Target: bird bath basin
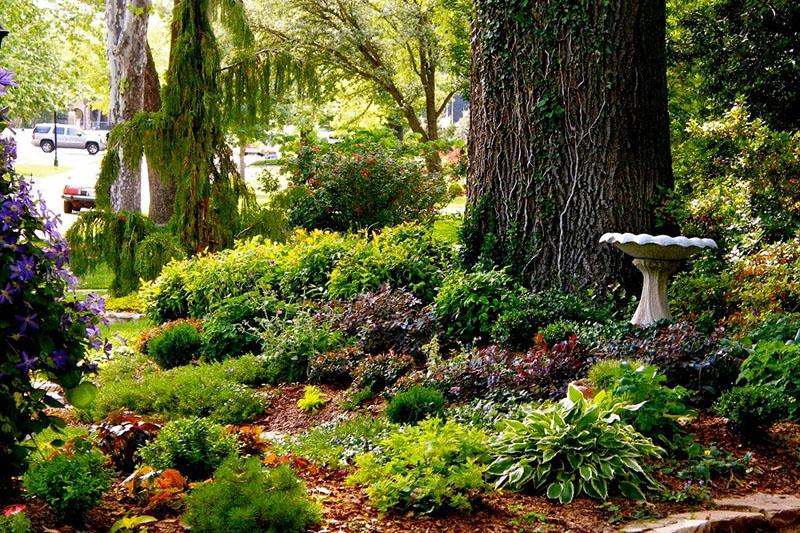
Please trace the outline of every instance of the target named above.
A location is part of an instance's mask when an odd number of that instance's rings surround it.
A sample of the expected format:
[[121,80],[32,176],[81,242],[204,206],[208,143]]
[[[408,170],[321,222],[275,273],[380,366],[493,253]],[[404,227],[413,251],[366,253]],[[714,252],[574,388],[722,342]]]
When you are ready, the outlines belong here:
[[680,262],[707,248],[718,248],[713,239],[690,238],[684,237],[654,236],[646,234],[635,235],[630,233],[605,233],[599,242],[612,244],[634,258],[633,263],[643,274],[644,281],[640,301],[631,323],[639,325],[648,325],[660,320],[672,318],[669,308],[666,294],[667,282],[670,275],[680,266]]

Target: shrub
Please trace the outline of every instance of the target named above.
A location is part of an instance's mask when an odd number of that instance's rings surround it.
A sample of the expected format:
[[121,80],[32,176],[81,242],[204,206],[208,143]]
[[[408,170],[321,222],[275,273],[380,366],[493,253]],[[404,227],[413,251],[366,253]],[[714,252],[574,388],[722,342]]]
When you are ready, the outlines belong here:
[[429,307],[423,307],[421,300],[403,289],[394,289],[386,284],[378,290],[359,296],[344,304],[343,310],[333,317],[335,327],[343,331],[346,335],[357,339],[359,348],[365,353],[370,354],[382,353],[392,350],[410,355],[418,359],[422,357],[424,347],[432,338],[436,329],[435,317]]
[[247,353],[257,353],[261,351],[261,337],[259,327],[261,321],[277,316],[286,317],[293,313],[272,294],[252,291],[242,295],[232,297],[215,306],[210,315],[207,316],[203,324],[202,353],[207,359],[217,361]]
[[683,322],[666,325],[658,324],[645,328],[640,328],[619,340],[610,340],[600,349],[605,357],[627,359],[640,359],[661,369],[666,377],[668,386],[682,386],[693,392],[688,399],[693,403],[702,406],[708,405],[724,391],[732,387],[736,379],[744,351],[740,346],[724,339],[720,330],[711,335],[702,334],[691,324]]
[[[89,404],[96,389],[84,379],[93,369],[87,348],[102,349],[108,345],[99,336],[98,324],[104,311],[103,300],[92,293],[82,302],[75,297],[74,288],[77,281],[70,271],[69,250],[66,242],[57,231],[57,221],[42,201],[34,201],[32,185],[14,172],[13,165],[16,158],[16,142],[12,139],[3,138],[0,142],[0,275],[0,336],[3,340],[0,356],[0,445],[0,494],[11,488],[10,477],[22,472],[26,466],[28,448],[22,444],[26,437],[60,422],[57,418],[46,416],[45,408],[59,403],[33,385],[34,379],[51,381],[64,388],[67,401],[76,405]],[[6,128],[6,117],[0,117],[0,131]]]
[[143,447],[140,452],[143,463],[158,469],[174,468],[191,480],[202,480],[208,478],[225,459],[239,451],[237,437],[223,426],[201,418],[175,420],[166,424],[161,430],[155,440]]
[[605,500],[613,490],[630,499],[644,499],[643,488],[657,488],[657,483],[646,471],[643,461],[658,456],[664,451],[620,420],[620,414],[631,407],[626,404],[610,401],[602,390],[593,400],[586,400],[577,388],[570,386],[567,397],[556,403],[549,403],[538,406],[533,405],[520,409],[521,420],[505,420],[494,443],[495,458],[487,472],[494,478],[496,488],[507,487],[516,490],[528,488],[544,492],[548,498],[567,504],[580,494]]
[[409,224],[386,229],[369,239],[362,239],[339,261],[331,273],[328,285],[328,293],[331,298],[347,298],[376,289],[385,284],[398,288],[403,286],[424,302],[431,302],[452,260],[452,251],[446,243],[434,237],[431,229]]
[[398,379],[413,368],[414,361],[410,356],[389,352],[387,353],[367,357],[361,361],[355,371],[353,387],[357,389],[368,389],[376,394],[397,382]]
[[543,343],[549,346],[552,346],[560,342],[567,341],[573,337],[579,338],[580,327],[577,323],[569,321],[559,321],[549,324],[541,329],[538,333]]
[[34,464],[24,476],[23,483],[29,494],[45,501],[52,509],[58,519],[80,524],[86,512],[99,503],[103,494],[110,489],[111,473],[104,467],[105,459],[101,453],[91,449],[91,444],[84,441],[76,441],[71,448],[48,459]]
[[[81,412],[82,417],[100,420],[113,410],[126,409],[141,414],[157,413],[171,418],[191,416],[209,417],[223,423],[240,423],[264,411],[265,401],[259,394],[245,386],[264,383],[267,377],[263,361],[254,356],[244,356],[223,362],[175,368],[167,371],[151,370],[139,376],[120,374],[115,364],[101,371],[99,377],[102,384],[95,401],[86,411]],[[107,370],[113,376],[120,376],[112,381],[107,378]],[[131,368],[125,360],[122,368]]]
[[396,225],[403,222],[426,219],[435,214],[435,206],[446,198],[446,183],[438,173],[431,174],[424,172],[421,161],[403,156],[400,151],[388,148],[382,144],[370,142],[364,145],[355,153],[349,153],[334,145],[319,145],[301,146],[296,159],[287,166],[293,176],[289,196],[289,217],[292,225],[308,228],[330,229],[339,231]]
[[149,328],[141,332],[135,344],[136,349],[143,354],[149,354],[149,343],[151,339],[160,335],[164,332],[171,329],[180,324],[189,324],[201,333],[203,329],[203,322],[197,319],[179,319]]
[[[689,394],[683,387],[670,388],[665,385],[666,377],[658,372],[658,368],[652,365],[633,365],[623,360],[615,366],[608,366],[609,373],[602,377],[609,382],[604,389],[614,398],[633,404],[642,404],[636,411],[623,411],[622,416],[623,420],[631,424],[644,435],[664,439],[665,444],[670,442],[669,436],[681,430],[675,421],[694,416],[694,412],[687,407],[684,400]],[[598,372],[594,371],[594,378],[598,379]]]
[[756,437],[775,423],[787,417],[790,411],[794,409],[795,398],[789,396],[782,390],[769,385],[749,385],[742,387],[737,387],[725,392],[717,401],[713,407],[715,413],[727,419],[728,423],[732,428],[746,436]]
[[337,233],[323,232],[318,230],[311,232],[297,230],[293,235],[287,247],[287,254],[282,261],[281,269],[282,273],[279,282],[280,291],[283,296],[290,299],[311,298],[317,299],[325,295],[326,288],[331,274],[337,262],[355,245],[353,237],[345,237]]
[[29,533],[31,530],[31,523],[24,510],[23,510],[12,513],[0,515],[0,533]]
[[797,401],[791,404],[789,412],[792,416],[796,416],[798,412],[797,402],[800,401],[800,345],[794,344],[785,344],[779,341],[765,341],[757,344],[752,352],[742,364],[738,381],[751,385],[764,385],[783,392]]
[[309,460],[317,464],[333,469],[345,468],[352,463],[356,455],[374,450],[393,427],[385,418],[378,418],[368,415],[363,415],[351,419],[337,420],[323,423],[299,435],[289,435],[285,441],[275,442],[277,453],[291,453]]
[[413,511],[418,514],[428,514],[450,508],[464,511],[471,509],[470,498],[472,492],[483,487],[483,463],[487,453],[485,434],[481,431],[432,418],[413,426],[405,426],[389,434],[380,444],[380,453],[367,452],[356,457],[357,471],[348,478],[349,483],[367,485],[367,492],[371,501],[381,511],[392,509]]
[[351,347],[347,347],[336,351],[319,354],[312,358],[309,364],[309,381],[313,383],[329,384],[334,386],[347,387],[352,383],[353,376],[361,358],[361,353],[355,348]]
[[455,271],[446,278],[436,298],[434,310],[440,320],[448,338],[468,342],[474,339],[487,338],[497,317],[521,305],[520,296],[523,288],[503,270],[491,270],[493,271],[467,273]]
[[135,469],[137,453],[140,448],[155,438],[161,426],[132,413],[126,412],[113,413],[104,421],[90,428],[92,435],[99,449],[109,457],[116,468],[123,472],[130,472]]
[[305,387],[303,396],[297,403],[298,408],[304,411],[314,413],[318,411],[328,400],[327,396],[317,387],[312,385]]
[[266,328],[262,335],[267,372],[271,383],[282,383],[303,382],[307,380],[309,368],[309,360],[319,354],[343,348],[349,342],[341,332],[333,331],[327,321],[302,312],[291,319],[276,319],[266,323]]
[[415,423],[429,416],[441,414],[443,410],[445,399],[441,392],[437,390],[424,387],[414,386],[407,391],[399,393],[393,397],[386,410],[386,415],[392,422],[399,423]]
[[199,351],[202,345],[202,337],[195,327],[189,324],[183,323],[166,330],[148,341],[148,354],[163,368],[167,369],[188,364]]
[[212,533],[223,531],[235,533],[267,532],[272,533],[301,533],[320,521],[321,513],[318,505],[309,501],[303,485],[288,466],[282,465],[272,469],[265,469],[256,458],[245,460],[229,460],[219,467],[215,473],[213,481],[195,488],[186,499],[187,511],[183,518],[193,531]]
[[606,390],[610,389],[616,385],[619,379],[621,372],[621,366],[624,364],[630,367],[635,368],[646,365],[643,361],[635,360],[604,359],[599,361],[592,365],[587,374],[587,378],[594,386],[598,390]]

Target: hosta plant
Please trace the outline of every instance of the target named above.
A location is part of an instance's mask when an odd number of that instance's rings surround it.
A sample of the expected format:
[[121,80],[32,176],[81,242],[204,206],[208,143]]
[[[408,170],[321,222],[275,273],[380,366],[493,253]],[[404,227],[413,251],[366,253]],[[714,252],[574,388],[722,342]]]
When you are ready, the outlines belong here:
[[641,407],[613,401],[602,391],[590,400],[586,400],[577,388],[570,385],[567,397],[556,403],[526,406],[521,409],[519,419],[502,421],[499,426],[500,432],[493,444],[495,458],[486,472],[494,479],[496,488],[506,487],[513,490],[532,489],[545,492],[548,498],[568,503],[581,494],[605,500],[613,491],[628,498],[640,500],[644,498],[644,489],[659,487],[647,470],[646,460],[660,456],[664,450],[623,422],[620,415],[625,411],[633,411]]

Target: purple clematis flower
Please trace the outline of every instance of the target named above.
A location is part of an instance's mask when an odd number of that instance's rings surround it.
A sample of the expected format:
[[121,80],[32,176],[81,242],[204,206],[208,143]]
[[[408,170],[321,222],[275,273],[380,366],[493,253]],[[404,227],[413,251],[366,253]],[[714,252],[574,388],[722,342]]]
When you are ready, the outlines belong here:
[[37,317],[36,313],[31,312],[25,315],[15,315],[16,320],[20,326],[19,333],[23,333],[30,328],[32,330],[39,329],[39,324],[35,321]]
[[33,278],[35,271],[35,258],[28,256],[22,258],[9,266],[10,274],[10,279],[22,282],[26,282]]
[[63,349],[58,349],[51,354],[51,357],[56,369],[62,369],[66,367],[68,360],[68,356],[67,352]]
[[0,289],[0,304],[12,303],[13,299],[13,296],[17,291],[15,287],[9,283],[2,289]]
[[36,364],[38,361],[38,357],[30,357],[27,352],[23,351],[21,354],[21,363],[14,365],[20,369],[26,374],[35,368]]
[[90,324],[90,325],[86,327],[86,333],[89,338],[94,338],[99,336],[100,332],[99,328],[95,325],[94,324]]
[[14,87],[18,85],[14,79],[14,73],[5,69],[0,66],[0,96],[5,96],[7,93],[8,87]]

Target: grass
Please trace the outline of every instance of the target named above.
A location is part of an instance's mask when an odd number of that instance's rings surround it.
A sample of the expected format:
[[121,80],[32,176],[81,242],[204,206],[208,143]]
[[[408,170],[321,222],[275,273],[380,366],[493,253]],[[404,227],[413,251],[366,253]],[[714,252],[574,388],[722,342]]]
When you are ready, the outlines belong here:
[[450,211],[463,211],[466,206],[466,195],[460,195],[453,199],[445,208],[445,210]]
[[458,242],[458,232],[462,224],[462,219],[460,215],[447,215],[439,218],[434,222],[434,236],[442,239],[448,242],[453,243]]
[[77,286],[78,289],[99,291],[97,290],[107,290],[111,285],[114,275],[111,269],[105,263],[101,263],[93,270],[81,276]]
[[251,163],[249,166],[281,166],[285,163],[283,159],[261,159]]
[[73,168],[63,166],[55,167],[51,164],[41,164],[21,163],[17,163],[14,168],[18,174],[26,176],[40,177],[47,177],[68,172]]
[[115,345],[121,336],[125,340],[127,344],[133,344],[139,336],[141,332],[149,327],[149,321],[143,318],[134,320],[114,322],[106,326],[101,326],[101,335],[110,339]]

